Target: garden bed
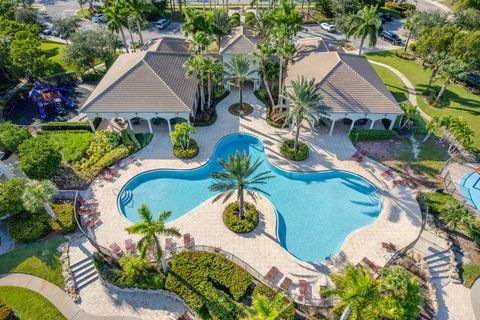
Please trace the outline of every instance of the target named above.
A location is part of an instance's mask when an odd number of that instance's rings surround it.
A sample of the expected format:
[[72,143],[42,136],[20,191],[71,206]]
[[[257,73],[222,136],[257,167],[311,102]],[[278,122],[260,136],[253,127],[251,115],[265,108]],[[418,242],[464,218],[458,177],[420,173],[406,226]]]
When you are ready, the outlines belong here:
[[250,115],[253,111],[254,109],[252,105],[246,103],[242,103],[242,104],[241,108],[239,103],[236,103],[230,106],[229,106],[228,110],[230,113],[231,114],[237,116],[246,116]]
[[225,209],[223,213],[223,221],[227,228],[236,233],[248,233],[254,230],[258,224],[259,220],[258,212],[254,204],[245,201],[245,207],[244,218],[242,219],[239,218],[239,204],[236,200],[236,202],[230,203]]
[[197,156],[199,152],[199,148],[197,143],[194,139],[190,139],[190,144],[189,148],[185,149],[182,148],[178,145],[174,145],[173,148],[173,153],[177,158],[182,159],[191,159]]
[[294,140],[285,140],[282,144],[280,148],[280,151],[282,155],[286,158],[290,160],[297,161],[302,161],[308,158],[309,154],[309,150],[308,146],[304,143],[300,141],[298,143],[298,148],[297,152],[294,152]]

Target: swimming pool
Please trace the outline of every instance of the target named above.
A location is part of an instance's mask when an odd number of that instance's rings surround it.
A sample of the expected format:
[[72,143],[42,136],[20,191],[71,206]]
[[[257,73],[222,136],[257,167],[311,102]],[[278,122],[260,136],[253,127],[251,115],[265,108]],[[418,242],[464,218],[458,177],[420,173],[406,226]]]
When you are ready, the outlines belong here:
[[252,160],[259,158],[264,161],[257,172],[270,170],[275,177],[260,187],[271,195],[266,196],[277,210],[277,235],[281,245],[290,253],[299,259],[309,262],[318,262],[335,253],[339,250],[345,238],[353,231],[371,223],[378,217],[382,207],[381,198],[376,188],[366,180],[356,175],[342,171],[330,171],[307,173],[284,171],[271,164],[266,158],[263,145],[257,138],[247,135],[234,134],[223,138],[217,143],[211,160],[201,167],[191,170],[153,170],[137,175],[127,183],[119,194],[118,203],[120,211],[132,222],[140,221],[137,209],[142,203],[147,204],[153,213],[158,214],[166,209],[173,212],[170,221],[182,216],[214,195],[208,188],[213,181],[208,177],[211,172],[222,170],[217,162],[217,158],[224,158],[238,150],[252,155]]
[[477,172],[473,172],[463,176],[460,182],[461,191],[463,195],[471,205],[475,208],[480,210],[480,176]]

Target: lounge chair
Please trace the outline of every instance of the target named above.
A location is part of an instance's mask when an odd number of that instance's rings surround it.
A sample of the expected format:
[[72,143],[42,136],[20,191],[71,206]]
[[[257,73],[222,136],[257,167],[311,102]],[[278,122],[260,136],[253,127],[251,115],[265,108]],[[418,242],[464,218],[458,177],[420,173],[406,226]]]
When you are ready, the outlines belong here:
[[126,252],[132,255],[136,254],[135,253],[135,246],[132,239],[128,239],[126,240],[125,241],[125,246]]
[[326,299],[328,298],[327,295],[323,294],[322,291],[323,290],[328,289],[328,287],[326,286],[321,285],[320,288],[320,298],[322,299]]
[[92,208],[86,209],[79,208],[78,211],[78,213],[82,215],[87,215],[94,214],[98,211],[97,210],[96,208]]
[[394,173],[392,169],[388,169],[384,171],[379,175],[383,178],[385,178],[390,177],[394,175]]
[[103,179],[107,181],[112,182],[115,180],[114,176],[109,172],[106,170],[102,175]]
[[282,283],[281,282],[280,288],[285,291],[289,291],[288,290],[292,283],[292,280],[290,278],[286,277],[285,278]]
[[84,199],[78,198],[77,201],[83,206],[94,206],[98,205],[98,200],[93,198],[88,199]]
[[125,163],[118,159],[117,158],[113,158],[113,161],[116,166],[122,169],[126,167],[126,163]]
[[119,174],[118,170],[116,170],[112,165],[111,167],[107,167],[105,170],[109,172],[110,174],[114,176],[118,176]]
[[114,243],[113,243],[109,245],[110,249],[112,249],[112,250],[118,257],[122,257],[125,253],[124,252],[115,241]]
[[356,151],[352,156],[352,160],[353,160],[358,163],[360,163],[364,161],[365,156],[362,152]]
[[129,158],[132,164],[133,163],[134,163],[139,166],[140,165],[141,165],[138,159],[133,155],[132,154]]
[[389,243],[384,242],[380,243],[382,244],[382,248],[386,250],[389,253],[394,253],[397,249],[395,245],[389,242]]
[[304,298],[307,298],[308,294],[308,286],[306,281],[304,280],[299,280],[299,284],[300,296]]
[[92,217],[84,223],[85,227],[89,229],[96,225],[96,224],[101,221],[100,220],[97,216],[94,216]]
[[279,271],[275,266],[274,266],[273,265],[265,277],[266,280],[270,282],[272,282],[274,278],[278,275]]
[[184,243],[184,247],[188,250],[190,250],[192,248],[191,237],[189,233],[187,233],[183,235]]
[[379,274],[382,268],[370,260],[366,257],[364,257],[361,261],[361,263],[365,265],[371,270],[375,273]]

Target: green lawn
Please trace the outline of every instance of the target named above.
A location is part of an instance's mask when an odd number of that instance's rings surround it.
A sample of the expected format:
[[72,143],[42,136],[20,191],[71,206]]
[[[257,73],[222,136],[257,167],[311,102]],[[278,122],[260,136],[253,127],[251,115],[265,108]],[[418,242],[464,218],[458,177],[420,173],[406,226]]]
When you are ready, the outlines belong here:
[[54,64],[53,71],[52,69],[52,74],[54,74],[69,71],[73,71],[73,69],[65,64],[62,59],[64,49],[66,45],[61,43],[50,41],[43,41],[41,45],[41,49],[45,51],[47,56]]
[[93,138],[93,134],[88,131],[78,131],[67,130],[63,131],[48,131],[43,134],[48,136],[50,141],[58,148],[62,155],[64,161],[71,162],[78,160],[83,156],[86,150],[89,146]]
[[463,271],[462,275],[464,280],[465,287],[466,286],[470,288],[473,284],[476,279],[480,277],[480,265],[476,264],[465,264],[463,267]]
[[379,75],[384,82],[387,88],[398,102],[402,102],[408,100],[408,90],[400,78],[391,71],[384,67],[377,65],[372,64],[372,66]]
[[12,287],[7,286],[3,287],[0,287],[0,301],[1,301],[10,307],[16,312],[20,319],[31,320],[41,320],[45,319],[54,320],[61,320],[65,318],[56,307],[41,295],[30,290],[18,287]]
[[[461,116],[468,122],[477,135],[477,138],[474,142],[474,147],[480,148],[480,121],[480,96],[475,95],[463,86],[459,84],[451,84],[448,88],[445,97],[449,103],[447,106],[440,109],[430,107],[424,100],[422,96],[418,96],[418,106],[429,115],[444,115]],[[406,60],[397,57],[393,51],[385,51],[383,52],[367,53],[366,55],[369,59],[387,64],[397,69],[410,79],[419,94],[425,89],[431,72],[427,69],[424,69],[414,61]],[[390,75],[383,79],[384,74],[379,74],[387,85],[393,87],[397,86],[396,82],[392,82]],[[435,89],[439,90],[444,80],[440,79],[434,83]]]
[[63,289],[64,282],[64,278],[61,272],[62,266],[59,259],[60,255],[56,249],[61,243],[65,241],[63,238],[58,238],[32,243],[0,256],[0,273],[19,272],[34,275],[46,280],[54,284]]

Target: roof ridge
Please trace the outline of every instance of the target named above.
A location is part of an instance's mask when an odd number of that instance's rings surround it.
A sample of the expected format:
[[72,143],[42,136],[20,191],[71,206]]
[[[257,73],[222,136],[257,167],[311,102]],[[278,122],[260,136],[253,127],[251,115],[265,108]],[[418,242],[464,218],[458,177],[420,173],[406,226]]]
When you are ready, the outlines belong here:
[[158,78],[168,89],[186,108],[189,109],[189,108],[186,104],[174,91],[160,76],[157,72],[155,72],[145,59],[147,55],[147,53],[142,60],[147,67],[151,70],[153,74],[155,74]]
[[324,76],[320,81],[319,84],[323,83],[326,78],[339,66],[342,61],[338,55],[338,53],[336,52],[326,52],[328,53],[332,53],[336,55],[338,59],[338,60],[335,64]]
[[[384,98],[393,103],[393,101],[386,95],[373,85],[366,79],[354,69],[347,63],[343,61],[338,52],[337,53],[338,57],[339,55],[340,62],[341,62],[345,65],[358,76],[366,83],[376,91],[381,94]],[[366,60],[367,62],[369,61],[367,60]],[[397,103],[398,105],[398,102]]]
[[232,37],[228,44],[227,45],[227,46],[220,50],[220,53],[222,53],[227,49],[240,38],[241,34],[239,34],[232,36]]
[[101,93],[94,97],[92,100],[88,101],[88,98],[85,104],[78,111],[82,111],[87,108],[92,104],[105,95],[113,86],[117,84],[133,71],[133,70],[137,68],[144,59],[148,51],[143,51],[142,54],[142,58],[125,71],[123,74],[101,91]]

